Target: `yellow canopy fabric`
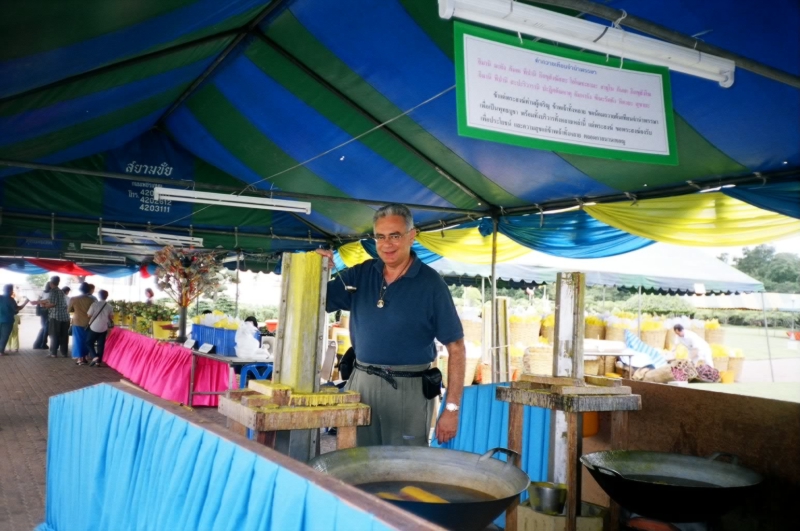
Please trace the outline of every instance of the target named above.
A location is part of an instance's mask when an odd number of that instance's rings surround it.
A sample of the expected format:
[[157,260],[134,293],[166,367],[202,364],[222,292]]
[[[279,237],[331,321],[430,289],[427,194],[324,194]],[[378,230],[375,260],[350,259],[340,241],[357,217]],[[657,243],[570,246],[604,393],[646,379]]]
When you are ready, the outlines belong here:
[[[416,238],[418,243],[429,250],[441,256],[461,262],[482,265],[491,264],[492,256],[492,236],[482,236],[477,228],[447,230],[442,232],[419,233]],[[529,253],[530,249],[518,244],[502,234],[498,234],[497,243],[497,263],[505,262]],[[344,264],[349,268],[371,258],[360,242],[351,242],[337,249]]]
[[371,258],[371,257],[363,247],[360,241],[356,241],[344,245],[338,248],[339,256],[346,266],[348,268],[355,266]]
[[[456,229],[437,232],[422,233],[417,236],[417,241],[431,251],[449,259],[472,264],[486,265],[492,263],[492,235],[482,236],[477,227],[467,229]],[[530,249],[518,244],[502,234],[497,235],[497,263],[508,261],[530,253]]]
[[599,221],[634,235],[662,242],[688,246],[729,246],[754,245],[800,234],[800,221],[750,205],[721,193],[713,192],[667,198],[643,200],[633,205],[626,203],[604,204],[584,207],[585,211]]

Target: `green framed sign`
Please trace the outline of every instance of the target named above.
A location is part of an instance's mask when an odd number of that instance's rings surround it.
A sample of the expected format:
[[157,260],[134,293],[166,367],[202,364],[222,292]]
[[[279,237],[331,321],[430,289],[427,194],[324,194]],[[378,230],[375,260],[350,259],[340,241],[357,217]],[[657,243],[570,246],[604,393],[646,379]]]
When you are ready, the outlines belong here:
[[543,44],[456,21],[454,25],[458,131],[461,136],[525,147],[595,157],[667,165],[678,164],[669,72],[666,68]]

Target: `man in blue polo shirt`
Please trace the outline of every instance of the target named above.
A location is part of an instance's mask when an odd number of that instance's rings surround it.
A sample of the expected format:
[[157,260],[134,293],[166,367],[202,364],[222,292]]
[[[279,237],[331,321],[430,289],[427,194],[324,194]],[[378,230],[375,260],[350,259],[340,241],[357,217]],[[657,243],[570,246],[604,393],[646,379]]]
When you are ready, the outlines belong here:
[[[327,295],[327,311],[347,310],[351,312],[350,335],[356,355],[356,366],[348,382],[347,388],[361,393],[361,400],[372,408],[372,425],[358,428],[357,446],[384,445],[426,446],[433,413],[433,401],[423,396],[421,372],[427,369],[436,358],[434,338],[445,344],[449,354],[448,371],[449,376],[446,408],[436,424],[436,437],[441,442],[447,442],[455,436],[458,426],[458,414],[464,382],[465,352],[462,327],[446,284],[434,270],[421,262],[411,250],[416,233],[410,211],[405,206],[394,204],[379,209],[374,216],[374,235],[379,259],[369,260],[340,273],[343,281],[336,279],[329,281]],[[320,254],[332,258],[332,252],[320,250]]]

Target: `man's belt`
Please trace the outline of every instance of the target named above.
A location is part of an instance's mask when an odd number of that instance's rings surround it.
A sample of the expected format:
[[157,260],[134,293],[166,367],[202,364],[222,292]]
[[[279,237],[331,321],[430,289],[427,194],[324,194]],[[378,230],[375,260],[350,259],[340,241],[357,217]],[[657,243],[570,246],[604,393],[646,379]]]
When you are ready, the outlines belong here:
[[356,360],[354,367],[356,369],[381,378],[388,382],[395,389],[397,389],[397,383],[394,378],[405,378],[422,377],[426,371],[396,371],[382,367],[369,365],[365,365],[359,364]]

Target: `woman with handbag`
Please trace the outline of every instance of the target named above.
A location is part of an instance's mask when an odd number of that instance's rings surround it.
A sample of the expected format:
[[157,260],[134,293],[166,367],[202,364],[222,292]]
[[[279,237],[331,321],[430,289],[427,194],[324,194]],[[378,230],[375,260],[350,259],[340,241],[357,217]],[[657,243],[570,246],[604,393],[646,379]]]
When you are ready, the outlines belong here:
[[90,366],[101,366],[105,343],[108,330],[113,324],[113,309],[107,302],[108,293],[105,289],[98,292],[99,300],[93,303],[89,309],[88,314],[91,319],[87,332],[86,346],[91,359]]

